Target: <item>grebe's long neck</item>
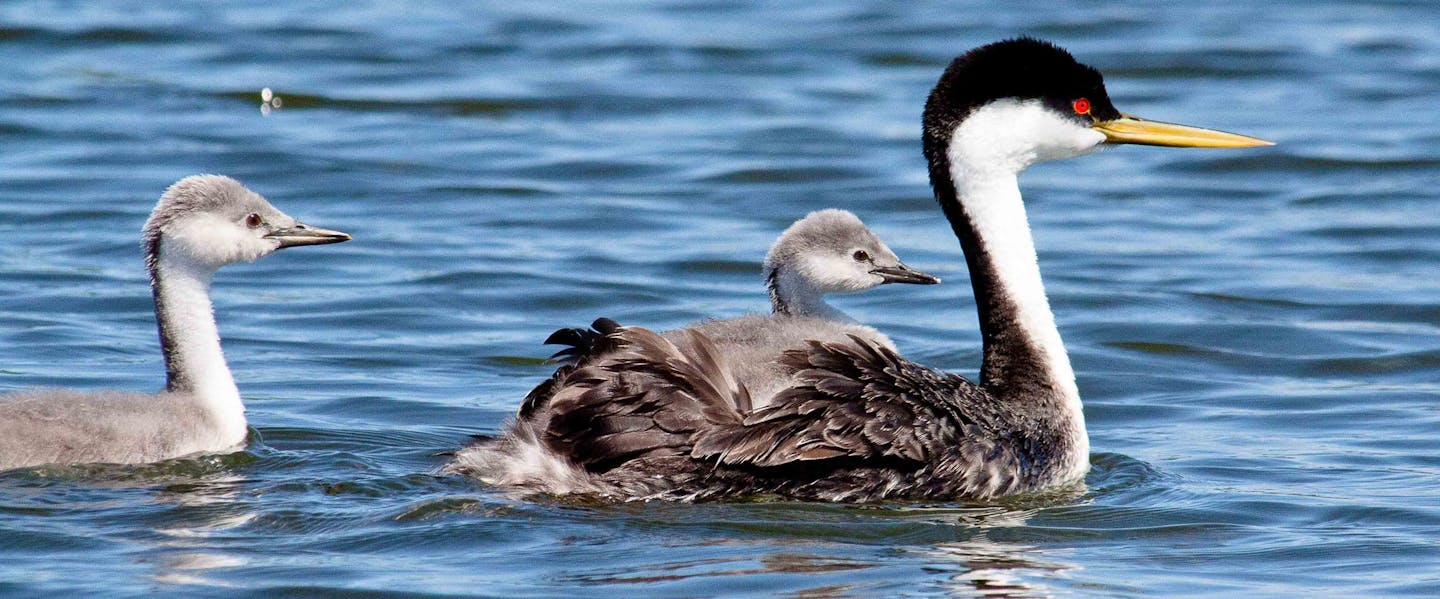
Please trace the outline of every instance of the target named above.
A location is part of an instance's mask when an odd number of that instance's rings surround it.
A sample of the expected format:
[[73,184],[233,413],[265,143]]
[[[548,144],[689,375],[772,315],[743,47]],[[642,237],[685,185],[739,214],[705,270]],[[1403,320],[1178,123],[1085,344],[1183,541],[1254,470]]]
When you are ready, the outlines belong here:
[[150,246],[149,267],[161,345],[167,372],[167,391],[191,394],[221,430],[223,435],[238,444],[244,441],[246,430],[243,403],[224,357],[209,295],[210,283],[216,268],[198,263],[181,252],[166,247],[165,238],[158,238]]
[[982,386],[998,396],[1024,403],[1056,403],[1084,426],[1074,375],[1043,287],[1034,246],[1018,184],[1018,174],[1029,165],[1051,157],[1035,154],[1027,145],[1003,143],[1015,122],[982,114],[955,127],[944,137],[935,135],[936,127],[927,126],[926,150],[934,192],[965,252],[975,296],[983,342]]
[[951,163],[951,178],[957,182],[956,195],[941,202],[953,204],[959,217],[950,220],[964,248],[977,304],[984,347],[981,384],[1008,394],[1057,396],[1078,401],[1074,374],[1045,293],[1034,246],[1015,173],[978,173],[962,164]]
[[839,322],[856,323],[853,318],[824,301],[822,292],[804,277],[784,268],[773,268],[766,273],[766,282],[771,300],[773,312],[778,315],[804,316],[821,318]]

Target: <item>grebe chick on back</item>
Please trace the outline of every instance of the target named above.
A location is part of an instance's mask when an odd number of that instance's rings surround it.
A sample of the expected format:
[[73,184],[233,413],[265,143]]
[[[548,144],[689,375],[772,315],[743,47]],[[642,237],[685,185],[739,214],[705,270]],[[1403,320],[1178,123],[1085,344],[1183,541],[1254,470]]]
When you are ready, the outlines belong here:
[[351,239],[344,233],[310,227],[277,210],[262,197],[230,178],[216,175],[196,175],[179,180],[163,194],[144,227],[143,237],[167,379],[165,391],[155,394],[109,391],[90,392],[66,389],[38,389],[0,396],[0,470],[52,464],[109,463],[138,464],[204,453],[228,452],[242,446],[248,433],[242,400],[222,353],[208,290],[214,272],[226,264],[252,261],[284,248],[342,242]]
[[709,319],[660,334],[679,343],[692,332],[701,333],[731,358],[726,361],[738,383],[745,386],[756,405],[765,405],[777,391],[791,384],[793,376],[777,361],[782,352],[798,340],[813,339],[843,341],[854,335],[894,350],[893,340],[873,327],[862,324],[824,301],[824,295],[865,291],[887,283],[938,284],[940,279],[905,265],[857,216],[845,210],[830,209],[813,212],[789,226],[772,245],[761,267],[770,296],[773,315],[752,314],[734,318]]
[[[1041,490],[1080,479],[1089,468],[1089,444],[1074,375],[1045,295],[1017,175],[1037,162],[1081,156],[1109,143],[1188,147],[1250,147],[1270,144],[1255,138],[1125,116],[1111,104],[1100,73],[1053,45],[1030,38],[988,44],[955,58],[932,90],[924,110],[922,140],[934,193],[965,254],[976,301],[983,355],[979,384],[910,361],[871,339],[797,335],[779,354],[724,347],[696,328],[663,337],[647,330],[600,320],[588,335],[571,334],[574,361],[530,394],[516,420],[501,436],[462,450],[450,468],[504,488],[557,494],[576,493],[615,499],[693,500],[763,494],[806,500],[846,501],[986,499]],[[794,381],[760,406],[733,374],[745,360],[779,360]]]
[[824,294],[864,291],[886,283],[937,284],[940,279],[906,266],[886,245],[851,212],[836,208],[813,212],[791,225],[773,244],[764,261],[763,268],[773,313],[783,315],[808,316],[854,323],[854,319],[823,301]]

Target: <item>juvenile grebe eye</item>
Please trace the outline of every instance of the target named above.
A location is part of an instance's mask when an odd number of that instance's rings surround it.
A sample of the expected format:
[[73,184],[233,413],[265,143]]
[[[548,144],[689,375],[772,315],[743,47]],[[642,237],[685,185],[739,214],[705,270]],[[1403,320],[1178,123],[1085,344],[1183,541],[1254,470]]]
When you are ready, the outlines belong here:
[[870,261],[871,257],[865,250],[856,250],[853,254],[853,258],[858,262],[865,262]]
[[245,217],[245,222],[248,227],[253,228],[259,227],[263,222],[261,216],[256,213],[251,213]]

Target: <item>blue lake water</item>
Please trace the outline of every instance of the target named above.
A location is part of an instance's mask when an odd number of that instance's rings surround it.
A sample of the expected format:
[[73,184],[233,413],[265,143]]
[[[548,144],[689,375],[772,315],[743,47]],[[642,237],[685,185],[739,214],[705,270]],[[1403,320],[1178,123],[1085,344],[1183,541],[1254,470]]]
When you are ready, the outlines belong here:
[[[228,358],[247,403],[254,439],[246,452],[145,466],[43,469],[0,474],[0,595],[269,595],[344,592],[504,596],[1331,596],[1440,594],[1440,90],[1440,8],[1429,2],[1000,4],[723,2],[585,3],[328,2],[192,4],[15,0],[0,5],[0,391],[46,386],[156,390],[164,383],[138,236],[152,203],[171,181],[199,171],[233,175],[304,221],[353,233],[353,243],[289,251],[219,273],[213,295]],[[549,374],[547,333],[604,316],[657,328],[767,308],[758,265],[773,237],[807,211],[834,206],[856,211],[910,264],[945,278],[943,286],[885,288],[836,303],[890,335],[909,357],[974,377],[981,349],[962,254],[931,196],[919,148],[920,106],[948,59],[970,47],[1021,33],[1052,39],[1103,71],[1116,106],[1129,113],[1275,139],[1275,148],[1223,151],[1128,147],[1031,169],[1022,179],[1045,278],[1084,396],[1094,463],[1083,494],[978,505],[747,503],[602,505],[511,497],[436,470],[471,433],[496,433],[530,387]],[[262,113],[262,88],[281,100]]]

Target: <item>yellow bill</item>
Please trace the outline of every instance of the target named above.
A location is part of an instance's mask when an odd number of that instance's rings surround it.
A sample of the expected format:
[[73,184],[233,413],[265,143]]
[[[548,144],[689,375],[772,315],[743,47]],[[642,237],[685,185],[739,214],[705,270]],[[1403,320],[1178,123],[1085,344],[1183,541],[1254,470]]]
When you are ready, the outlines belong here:
[[1096,123],[1091,128],[1106,135],[1106,142],[1114,144],[1132,144],[1177,147],[1230,148],[1272,146],[1274,142],[1236,134],[1184,125],[1145,120],[1123,114],[1120,118]]

